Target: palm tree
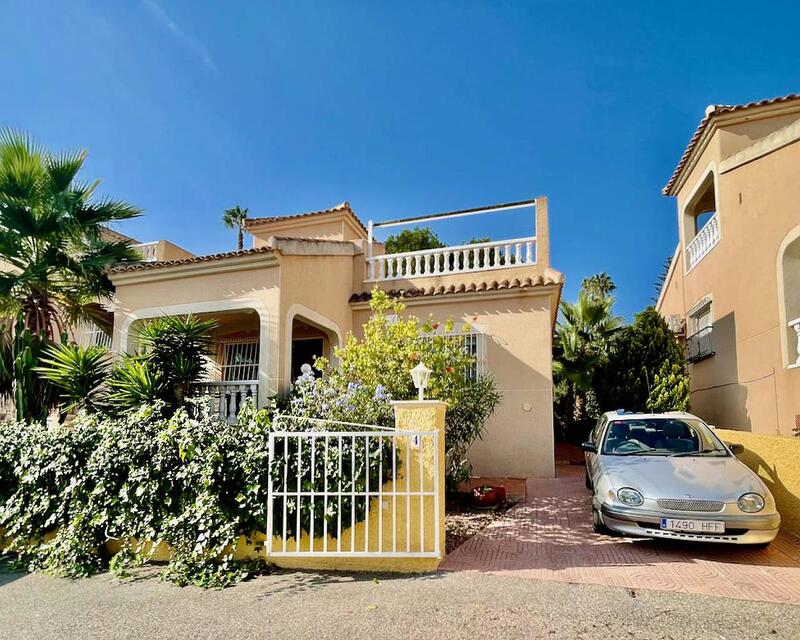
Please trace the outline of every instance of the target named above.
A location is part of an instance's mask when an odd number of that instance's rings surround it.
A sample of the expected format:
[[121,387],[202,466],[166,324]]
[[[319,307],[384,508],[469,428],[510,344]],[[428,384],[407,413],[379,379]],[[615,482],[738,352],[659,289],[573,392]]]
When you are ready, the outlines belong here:
[[109,224],[141,215],[139,209],[122,201],[106,198],[95,201],[93,195],[100,181],[86,182],[76,180],[87,154],[84,150],[50,154],[26,134],[7,129],[0,131],[0,250],[0,258],[5,264],[0,265],[0,314],[6,318],[21,315],[25,327],[35,335],[42,334],[49,340],[64,332],[67,325],[81,318],[89,318],[87,306],[109,298],[114,289],[107,273],[108,267],[119,262],[140,260],[139,254],[125,241],[104,240],[102,232]]
[[580,421],[584,416],[587,397],[591,392],[595,379],[595,371],[606,359],[612,335],[623,326],[623,319],[613,314],[614,299],[610,295],[597,300],[585,290],[580,290],[577,303],[562,302],[560,306],[561,316],[557,325],[553,357],[553,371],[556,381],[563,381],[566,393],[566,408],[564,419],[566,428]]
[[616,286],[608,273],[602,272],[586,278],[582,281],[581,289],[586,292],[589,298],[596,300],[603,300],[616,290]]
[[3,326],[2,364],[0,368],[0,393],[6,396],[13,392],[16,402],[18,419],[43,419],[55,399],[49,387],[35,370],[39,356],[56,338],[64,335],[68,326],[83,318],[91,321],[97,303],[110,299],[113,288],[107,269],[115,263],[140,260],[139,254],[125,241],[106,240],[102,232],[112,223],[141,215],[139,209],[121,201],[108,198],[94,200],[94,193],[100,181],[79,181],[77,177],[87,155],[85,150],[50,153],[25,134],[12,130],[0,130],[0,283],[0,322]]
[[237,242],[237,250],[242,252],[244,243],[244,230],[248,212],[248,208],[242,208],[238,205],[235,207],[225,210],[222,217],[222,221],[226,228],[232,229],[236,229],[238,233]]

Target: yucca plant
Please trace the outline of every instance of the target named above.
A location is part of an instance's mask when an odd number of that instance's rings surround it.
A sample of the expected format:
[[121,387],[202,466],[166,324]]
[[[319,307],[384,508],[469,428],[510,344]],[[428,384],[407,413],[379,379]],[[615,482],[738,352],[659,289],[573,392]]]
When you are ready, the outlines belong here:
[[169,386],[162,373],[147,360],[141,360],[131,356],[126,356],[114,369],[108,382],[109,390],[108,398],[111,404],[118,409],[127,410],[153,404],[169,396]]
[[59,389],[63,412],[69,412],[83,408],[93,413],[107,404],[105,383],[109,374],[111,365],[108,350],[99,346],[82,347],[74,343],[53,345],[46,349],[41,360],[42,365],[34,369],[46,380]]
[[162,398],[168,406],[176,407],[182,405],[191,392],[191,385],[199,380],[203,373],[206,361],[212,350],[212,332],[219,324],[214,320],[201,318],[191,315],[185,316],[165,316],[144,322],[138,332],[137,337],[140,348],[140,357],[145,358],[150,366],[160,374],[167,387],[166,395]]

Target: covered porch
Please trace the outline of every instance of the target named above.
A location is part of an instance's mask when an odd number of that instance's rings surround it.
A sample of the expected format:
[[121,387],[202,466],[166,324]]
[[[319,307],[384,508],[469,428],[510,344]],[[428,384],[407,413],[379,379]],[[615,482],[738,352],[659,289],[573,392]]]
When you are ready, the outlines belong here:
[[[287,392],[300,374],[303,364],[313,365],[317,357],[324,357],[330,362],[335,362],[334,350],[342,342],[342,335],[337,325],[326,318],[300,305],[293,305],[286,314],[268,314],[258,303],[232,302],[225,305],[216,305],[212,311],[203,305],[182,305],[154,310],[143,310],[128,316],[122,326],[117,343],[117,350],[135,353],[138,348],[136,337],[139,329],[144,322],[163,315],[193,315],[199,318],[213,320],[217,325],[212,334],[212,347],[208,356],[203,379],[195,384],[198,395],[206,395],[212,398],[214,411],[223,420],[234,423],[242,405],[251,398],[256,407],[263,407],[268,398]],[[284,316],[284,322],[279,326],[272,325],[270,318]],[[284,346],[279,354],[278,343]],[[280,334],[281,340],[274,340]]]
[[197,393],[211,397],[214,411],[223,420],[234,422],[244,402],[251,398],[257,408],[264,405],[266,398],[277,393],[274,373],[270,375],[269,365],[270,339],[269,315],[259,302],[231,302],[226,304],[210,305],[180,305],[153,310],[140,310],[134,314],[129,314],[122,324],[116,344],[116,350],[134,353],[138,350],[137,339],[138,331],[142,324],[157,317],[167,315],[192,315],[202,319],[211,319],[217,324],[212,333],[212,344],[206,363],[203,378],[195,384]]

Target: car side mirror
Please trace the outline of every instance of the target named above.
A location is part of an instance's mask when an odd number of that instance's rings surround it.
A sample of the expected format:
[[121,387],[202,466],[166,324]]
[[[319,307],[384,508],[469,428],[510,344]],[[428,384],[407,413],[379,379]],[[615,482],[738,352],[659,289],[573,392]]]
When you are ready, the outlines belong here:
[[582,443],[581,447],[584,452],[591,453],[597,453],[597,448],[595,444],[591,442],[585,442],[583,443]]
[[728,445],[729,450],[735,455],[743,453],[745,449],[744,445],[737,443],[732,443]]

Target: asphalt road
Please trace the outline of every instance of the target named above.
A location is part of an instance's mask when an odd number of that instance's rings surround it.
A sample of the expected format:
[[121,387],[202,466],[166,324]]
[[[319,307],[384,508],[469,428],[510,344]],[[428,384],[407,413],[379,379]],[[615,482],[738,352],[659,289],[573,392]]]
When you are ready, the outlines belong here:
[[800,638],[800,607],[700,596],[599,586],[564,584],[462,572],[406,577],[285,572],[267,576],[221,591],[180,588],[159,581],[149,568],[131,579],[120,581],[107,574],[77,581],[58,580],[44,576],[0,572],[0,638],[18,640],[79,639],[302,638],[368,638],[372,640],[459,638],[638,639],[689,639]]

